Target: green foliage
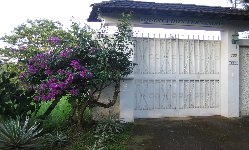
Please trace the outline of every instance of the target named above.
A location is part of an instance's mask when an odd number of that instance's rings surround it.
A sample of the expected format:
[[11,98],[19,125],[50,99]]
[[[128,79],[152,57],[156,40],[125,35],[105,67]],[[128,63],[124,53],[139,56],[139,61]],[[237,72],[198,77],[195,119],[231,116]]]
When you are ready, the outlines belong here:
[[38,129],[39,124],[35,123],[31,125],[31,127],[28,126],[29,120],[27,117],[24,123],[22,123],[19,118],[16,119],[10,119],[0,123],[0,149],[18,149],[16,150],[23,149],[32,149],[41,147],[42,145],[43,137],[39,135],[42,131],[42,129]]
[[68,137],[69,141],[68,145],[63,149],[66,150],[101,150],[99,149],[108,150],[125,150],[127,143],[132,133],[133,125],[134,124],[124,124],[124,129],[122,132],[114,134],[113,137],[115,140],[116,141],[110,140],[108,140],[100,145],[100,143],[96,143],[95,130],[91,129],[90,130],[86,130],[83,132],[76,132],[78,131],[73,128],[75,127],[67,128],[68,129],[64,132],[67,132]]
[[49,147],[54,149],[55,148],[61,148],[66,145],[68,141],[67,137],[64,133],[60,132],[57,131],[55,135],[54,133],[54,135],[49,133],[44,136],[44,140],[46,145]]
[[116,138],[115,137],[116,134],[122,134],[125,128],[124,124],[123,124],[118,120],[115,119],[110,116],[109,118],[103,121],[98,123],[94,132],[94,136],[95,140],[94,144],[88,147],[88,149],[106,149],[106,143],[110,143],[117,142]]
[[[80,128],[84,111],[88,107],[102,106],[103,107],[110,107],[114,105],[118,97],[121,78],[131,73],[133,68],[132,62],[130,59],[132,55],[132,42],[131,27],[129,23],[129,15],[123,15],[123,18],[118,26],[118,30],[112,38],[102,35],[98,35],[98,38],[94,38],[93,32],[86,27],[80,27],[78,23],[73,23],[67,32],[69,36],[61,38],[55,37],[49,39],[50,47],[53,51],[40,53],[29,59],[27,63],[21,79],[26,83],[34,87],[35,91],[34,99],[37,101],[45,101],[54,100],[48,108],[47,110],[41,118],[47,117],[57,104],[60,99],[67,94],[71,94],[70,101],[72,108],[72,116],[77,115],[77,123],[79,128]],[[103,89],[112,84],[114,84],[115,88],[112,101],[107,104],[99,102],[100,95]],[[63,49],[65,45],[67,48]]]
[[0,65],[0,107],[1,105],[0,114],[4,117],[14,117],[18,115],[20,116],[24,116],[31,115],[31,113],[35,111],[35,104],[33,103],[33,99],[32,97],[34,93],[34,91],[30,90],[26,90],[21,84],[18,79],[18,73],[15,68],[15,65],[11,64],[3,64],[5,65]]
[[67,37],[68,33],[62,28],[62,24],[59,22],[54,21],[45,19],[40,19],[42,20],[27,20],[26,24],[22,24],[17,27],[13,30],[11,35],[7,35],[3,36],[0,40],[2,40],[8,44],[8,46],[3,49],[0,50],[0,54],[4,56],[5,56],[5,61],[16,59],[18,59],[20,64],[21,63],[25,63],[25,61],[40,52],[50,50],[51,47],[48,43],[48,41],[51,36],[55,36],[61,38]]
[[[51,131],[55,129],[61,128],[66,125],[67,120],[71,112],[71,107],[69,103],[68,102],[68,96],[63,96],[65,97],[62,97],[58,104],[56,106],[46,120],[44,120],[42,125],[45,131]],[[47,102],[41,102],[40,104],[40,108],[37,112],[34,117],[37,118],[45,112],[51,104],[53,102],[49,101]]]

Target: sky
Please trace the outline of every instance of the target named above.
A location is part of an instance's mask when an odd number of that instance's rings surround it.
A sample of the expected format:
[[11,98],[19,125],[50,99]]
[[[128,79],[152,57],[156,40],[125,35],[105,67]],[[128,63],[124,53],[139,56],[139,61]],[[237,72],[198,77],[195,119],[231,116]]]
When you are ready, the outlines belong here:
[[[91,9],[90,5],[94,3],[98,3],[103,0],[1,0],[0,5],[0,21],[1,19],[0,28],[0,37],[4,35],[5,33],[9,34],[15,27],[21,24],[26,22],[27,19],[41,19],[45,18],[47,19],[51,19],[55,21],[59,21],[66,27],[70,25],[70,19],[74,18],[74,21],[78,22],[85,23],[90,13]],[[232,6],[225,0],[139,0],[142,1],[151,1],[161,3],[173,3],[194,4],[198,5],[221,6]],[[94,26],[91,23],[90,26]]]

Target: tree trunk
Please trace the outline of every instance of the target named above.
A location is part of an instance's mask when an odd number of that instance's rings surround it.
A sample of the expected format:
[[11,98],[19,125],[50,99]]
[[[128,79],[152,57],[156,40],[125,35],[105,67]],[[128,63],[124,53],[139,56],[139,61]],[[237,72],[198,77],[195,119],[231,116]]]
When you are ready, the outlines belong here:
[[77,112],[78,110],[77,115],[78,113],[77,118],[77,124],[78,130],[82,130],[83,122],[83,116],[84,112],[86,109],[86,104],[83,100],[83,102],[78,102],[78,107]]
[[77,121],[77,112],[76,114],[77,108],[77,103],[75,98],[74,100],[72,100],[70,104],[71,104],[72,114],[70,115],[68,120],[70,124],[75,124]]
[[43,115],[39,116],[38,119],[42,119],[43,120],[47,118],[51,113],[54,108],[55,108],[58,103],[60,99],[56,99],[52,101],[52,103]]

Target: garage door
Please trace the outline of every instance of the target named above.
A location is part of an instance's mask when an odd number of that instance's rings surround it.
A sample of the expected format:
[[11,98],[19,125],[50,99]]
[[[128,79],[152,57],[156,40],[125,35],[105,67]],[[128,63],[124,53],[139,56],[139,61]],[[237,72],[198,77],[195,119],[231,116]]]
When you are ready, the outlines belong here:
[[134,60],[138,65],[136,66],[134,71],[135,83],[135,109],[134,118],[147,118],[170,117],[193,116],[199,116],[220,115],[220,40],[202,40],[198,37],[195,39],[185,38],[187,39],[179,39],[179,37],[167,37],[166,34],[163,38],[159,36],[158,38],[144,37],[137,37],[135,41]]

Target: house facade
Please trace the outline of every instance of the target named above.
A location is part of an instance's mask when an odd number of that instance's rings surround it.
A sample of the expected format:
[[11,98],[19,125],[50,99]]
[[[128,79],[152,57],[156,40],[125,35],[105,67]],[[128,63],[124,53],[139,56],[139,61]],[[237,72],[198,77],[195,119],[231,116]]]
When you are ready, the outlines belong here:
[[192,37],[182,38],[176,35],[160,35],[156,37],[145,35],[139,37],[135,37],[135,41],[133,62],[139,65],[134,67],[134,72],[121,83],[120,102],[120,117],[126,121],[132,121],[136,118],[180,117],[191,116],[202,116],[221,115],[227,117],[237,117],[249,114],[249,55],[249,41],[245,40],[238,40],[238,32],[249,30],[249,12],[232,8],[191,5],[132,1],[116,1],[106,1],[92,5],[92,11],[89,17],[88,21],[103,21],[107,25],[116,25],[120,17],[121,13],[132,13],[131,23],[133,27],[156,28],[220,31],[221,37],[217,39],[211,37],[207,39],[198,36]]

